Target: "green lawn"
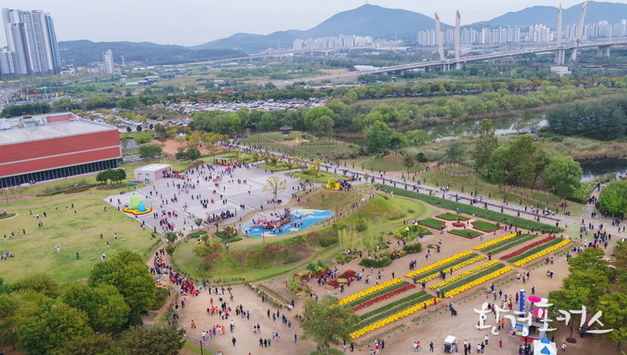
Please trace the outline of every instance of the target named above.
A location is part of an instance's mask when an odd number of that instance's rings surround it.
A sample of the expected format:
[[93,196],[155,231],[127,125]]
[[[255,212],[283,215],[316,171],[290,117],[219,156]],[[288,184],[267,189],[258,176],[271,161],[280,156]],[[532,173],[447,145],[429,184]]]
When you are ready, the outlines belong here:
[[472,230],[450,230],[449,233],[456,235],[461,236],[468,239],[472,239],[477,237],[481,235],[482,233]]
[[[1,275],[5,280],[10,282],[32,273],[46,272],[57,282],[69,282],[88,277],[93,264],[99,261],[100,254],[104,252],[108,257],[124,250],[131,250],[147,257],[152,250],[151,246],[156,240],[150,241],[150,231],[141,231],[138,223],[99,199],[72,200],[61,204],[56,211],[53,205],[32,209],[33,213],[41,215],[39,221],[29,215],[29,209],[11,210],[19,215],[17,217],[0,221],[0,237],[13,231],[16,235],[24,229],[27,231],[25,237],[0,240],[0,251],[9,251],[16,256],[5,261],[0,261]],[[74,203],[74,209],[66,210],[65,206]],[[43,228],[36,227],[40,220],[45,224]],[[80,252],[80,260],[76,260],[76,252]],[[57,246],[61,248],[60,254],[54,250]],[[113,233],[117,233],[118,239],[114,240]],[[108,206],[108,211],[104,212],[104,206]],[[104,235],[104,239],[100,240],[100,233]],[[47,217],[43,217],[43,212],[47,212]],[[108,240],[111,246],[105,245]]]

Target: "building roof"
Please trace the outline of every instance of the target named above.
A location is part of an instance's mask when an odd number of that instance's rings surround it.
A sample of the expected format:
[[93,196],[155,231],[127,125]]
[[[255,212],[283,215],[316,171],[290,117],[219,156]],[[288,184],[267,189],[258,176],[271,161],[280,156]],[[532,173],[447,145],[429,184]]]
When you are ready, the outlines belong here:
[[50,139],[101,132],[108,131],[117,131],[117,128],[104,124],[86,120],[82,120],[76,115],[69,113],[57,114],[41,115],[29,117],[22,117],[6,119],[0,119],[0,146],[33,141]]
[[151,164],[144,166],[136,169],[136,170],[150,172],[156,172],[167,168],[171,168],[172,166],[168,164]]

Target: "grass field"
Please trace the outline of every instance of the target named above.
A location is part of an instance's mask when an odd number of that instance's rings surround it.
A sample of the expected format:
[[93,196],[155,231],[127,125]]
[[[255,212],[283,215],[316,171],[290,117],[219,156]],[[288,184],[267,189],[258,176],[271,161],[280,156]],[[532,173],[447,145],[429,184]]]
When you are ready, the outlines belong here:
[[[100,254],[104,252],[107,256],[111,256],[123,250],[129,250],[137,252],[141,255],[152,251],[151,246],[156,240],[150,241],[150,231],[141,231],[138,223],[99,199],[72,200],[60,204],[58,211],[51,205],[32,209],[33,213],[39,214],[39,220],[31,216],[28,209],[13,210],[18,216],[0,221],[0,235],[15,233],[16,237],[0,240],[0,251],[10,251],[15,257],[0,261],[1,277],[10,282],[33,273],[46,272],[57,282],[64,283],[88,277],[93,264],[99,261]],[[27,236],[18,238],[18,231],[21,235],[23,228]],[[45,223],[41,229],[37,227],[39,221]],[[80,260],[76,260],[76,252],[80,252]],[[60,254],[54,250],[57,246],[61,248]],[[65,209],[65,205],[71,206],[73,202],[74,208]],[[104,239],[100,240],[100,233],[104,234]],[[108,211],[104,211],[104,206],[108,206]],[[117,232],[117,241],[113,238]],[[48,217],[42,216],[45,211]],[[110,245],[105,245],[108,240]]]

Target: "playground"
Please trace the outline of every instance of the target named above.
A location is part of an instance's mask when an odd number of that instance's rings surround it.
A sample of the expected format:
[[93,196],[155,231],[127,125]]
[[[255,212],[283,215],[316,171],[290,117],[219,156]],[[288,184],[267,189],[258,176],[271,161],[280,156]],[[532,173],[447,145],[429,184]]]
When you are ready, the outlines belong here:
[[282,211],[259,213],[252,219],[243,225],[241,229],[246,235],[254,237],[267,237],[287,234],[296,232],[307,229],[316,223],[328,219],[334,215],[333,211],[302,209],[300,210],[291,210],[287,208]]

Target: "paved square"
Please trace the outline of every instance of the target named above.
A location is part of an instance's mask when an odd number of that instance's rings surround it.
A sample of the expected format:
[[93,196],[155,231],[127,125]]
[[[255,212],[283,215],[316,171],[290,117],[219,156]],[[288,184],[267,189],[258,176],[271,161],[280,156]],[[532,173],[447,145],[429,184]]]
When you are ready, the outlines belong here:
[[150,185],[133,191],[109,196],[104,200],[120,210],[129,204],[131,195],[135,193],[146,206],[152,208],[153,212],[136,216],[128,213],[128,217],[137,219],[138,223],[144,223],[146,227],[162,234],[168,231],[168,226],[174,231],[191,231],[195,226],[193,220],[201,217],[206,222],[209,218],[230,212],[232,217],[224,219],[221,224],[241,223],[241,217],[249,212],[273,207],[271,193],[263,191],[269,177],[273,175],[279,176],[286,181],[286,190],[277,197],[282,202],[276,206],[286,205],[294,193],[298,190],[299,180],[281,173],[272,173],[249,164],[232,165],[206,164],[187,172],[180,176],[161,179]]

